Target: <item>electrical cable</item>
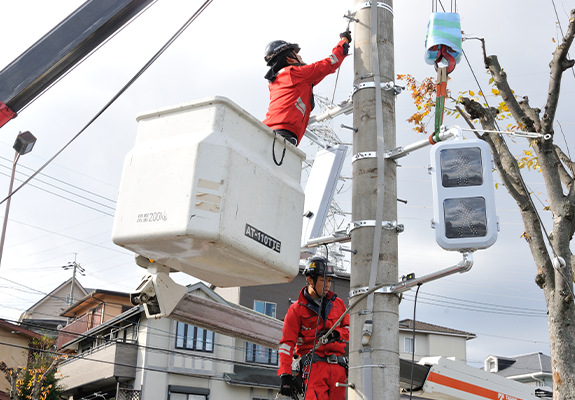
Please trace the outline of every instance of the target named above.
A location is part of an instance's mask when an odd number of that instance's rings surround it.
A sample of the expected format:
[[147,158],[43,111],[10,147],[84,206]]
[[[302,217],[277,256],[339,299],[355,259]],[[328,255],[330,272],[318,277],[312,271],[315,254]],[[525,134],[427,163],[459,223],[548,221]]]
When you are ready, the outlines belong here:
[[134,253],[130,253],[122,249],[110,248],[105,246],[90,242],[70,236],[59,233],[42,228],[22,222],[17,220],[9,219],[10,221],[42,231],[52,234],[56,235],[72,240],[87,244],[107,250],[115,252],[126,255],[131,255]]
[[[55,196],[90,209],[101,213],[108,216],[114,217],[114,215],[81,202],[74,200],[69,197],[55,193],[46,189],[30,183],[29,186],[51,194]],[[86,200],[91,201],[97,204],[115,211],[115,208],[101,203],[96,202],[92,200],[65,190],[63,189],[59,189],[64,191],[75,195]],[[0,175],[10,177],[11,175],[0,171]],[[21,182],[21,179],[15,178],[15,180]],[[47,184],[41,181],[40,182]],[[48,184],[48,185],[53,186],[49,184]]]
[[[104,364],[130,368],[133,368],[137,370],[159,372],[169,374],[181,375],[184,376],[189,377],[190,373],[185,373],[164,369],[147,366],[140,366],[127,364],[114,361],[101,360],[93,358],[88,358],[78,357],[78,359]],[[16,348],[18,348],[34,352],[34,351],[41,352],[63,357],[69,357],[69,354],[51,350],[34,348],[0,341],[0,345]],[[248,363],[244,363],[239,361],[216,359],[215,357],[212,361],[216,363],[219,362],[224,364],[241,365],[253,367],[255,365]],[[174,354],[174,351],[166,349],[155,348],[147,346],[143,346],[144,348],[153,352],[156,351],[162,354],[168,354],[166,355]],[[212,375],[207,376],[202,375],[199,377],[206,379],[211,379],[226,382],[225,378]],[[204,358],[196,354],[190,354],[189,357]],[[264,366],[260,366],[265,369],[271,369]],[[75,360],[75,357],[70,360]],[[139,347],[142,345],[136,345]]]
[[[67,298],[56,296],[42,292],[38,290],[19,283],[3,277],[0,278],[9,282],[33,291],[48,297],[56,299],[65,302],[67,301]],[[157,328],[147,327],[147,329],[155,330],[159,332],[158,337],[165,337],[176,338],[179,336],[177,334],[173,334],[172,332]],[[84,309],[89,312],[95,308],[92,308],[80,305],[76,306]],[[119,306],[123,306],[126,304],[111,302],[109,301],[105,303]],[[102,314],[111,318],[116,318],[119,316],[106,313]],[[236,350],[239,348],[222,345],[219,346],[224,347],[229,347]],[[123,319],[119,319],[119,321],[127,321],[129,320]],[[214,345],[218,346],[215,342]],[[139,322],[137,325],[140,326]]]
[[184,24],[160,49],[130,80],[123,88],[112,97],[101,110],[97,112],[95,116],[67,143],[54,155],[49,159],[25,181],[0,202],[1,205],[10,198],[33,179],[71,144],[101,115],[148,69],[187,28],[212,2],[214,0],[207,0]]
[[[112,203],[116,204],[116,201],[107,197],[98,194],[69,183],[65,181],[59,179],[43,173],[39,173],[40,176],[44,176],[51,179],[63,184],[71,187],[78,190],[88,193],[92,195],[108,201]],[[34,171],[34,169],[26,166],[20,163],[19,167],[30,171]],[[13,161],[7,158],[0,156],[0,159],[10,162],[11,165]],[[39,181],[59,189],[61,188],[57,186],[43,181]],[[6,168],[10,169],[13,167],[3,166]],[[27,177],[29,176],[17,171],[21,174]],[[72,191],[67,193],[73,193]]]
[[412,399],[414,374],[414,363],[415,347],[416,315],[417,298],[418,296],[419,290],[421,286],[421,283],[417,285],[417,288],[415,296],[413,316],[413,322],[412,345],[412,357],[410,385],[410,400]]

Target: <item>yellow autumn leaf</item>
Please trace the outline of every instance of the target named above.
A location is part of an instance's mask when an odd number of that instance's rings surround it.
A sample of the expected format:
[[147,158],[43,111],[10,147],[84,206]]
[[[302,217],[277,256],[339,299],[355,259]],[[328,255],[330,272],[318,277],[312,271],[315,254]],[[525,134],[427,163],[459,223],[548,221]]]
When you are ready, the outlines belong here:
[[478,94],[479,96],[483,96],[483,95],[482,91],[479,91]]
[[555,43],[556,42],[554,38],[552,38],[552,41]]
[[509,110],[507,106],[508,105],[503,104],[502,106],[502,110],[506,112],[509,112]]
[[469,92],[471,96],[475,96],[475,93],[474,92],[470,90]]
[[497,96],[500,93],[498,89],[493,88],[492,91],[493,94]]

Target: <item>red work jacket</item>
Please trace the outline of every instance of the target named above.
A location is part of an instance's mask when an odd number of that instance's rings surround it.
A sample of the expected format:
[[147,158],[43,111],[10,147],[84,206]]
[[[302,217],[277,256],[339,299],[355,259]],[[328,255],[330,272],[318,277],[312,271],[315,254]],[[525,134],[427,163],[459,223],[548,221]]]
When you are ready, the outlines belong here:
[[[323,300],[328,302],[326,306],[326,321],[319,317],[319,307],[305,297],[304,292],[308,287],[304,287],[300,293],[298,301],[290,306],[286,315],[278,352],[280,360],[280,364],[277,375],[292,373],[292,363],[294,351],[301,357],[305,355],[312,350],[317,324],[319,318],[318,335],[319,340],[319,332],[330,329],[346,310],[345,303],[330,290]],[[322,357],[333,354],[344,356],[346,343],[349,339],[349,315],[346,315],[336,329],[340,335],[340,340],[320,346],[314,353]]]
[[329,57],[309,65],[299,66],[289,66],[281,69],[273,82],[269,83],[270,97],[270,102],[267,114],[263,123],[273,130],[284,129],[290,131],[296,135],[299,144],[307,127],[310,118],[312,89],[328,75],[336,71],[345,57],[343,47],[344,42],[342,38]]

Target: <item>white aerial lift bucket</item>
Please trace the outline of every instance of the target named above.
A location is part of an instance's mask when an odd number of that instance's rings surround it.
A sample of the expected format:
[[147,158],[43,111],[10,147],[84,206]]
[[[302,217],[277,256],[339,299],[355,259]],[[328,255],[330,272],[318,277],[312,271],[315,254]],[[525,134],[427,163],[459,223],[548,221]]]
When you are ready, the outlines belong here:
[[[272,157],[273,131],[230,100],[223,97],[214,97],[141,114],[136,118],[139,124],[135,147],[128,153],[125,159],[112,236],[114,243],[161,264],[221,287],[242,286],[288,282],[298,274],[304,195],[300,182],[302,163],[306,154],[288,142],[283,165],[276,166]],[[275,145],[277,159],[281,158],[285,142],[279,135]]]

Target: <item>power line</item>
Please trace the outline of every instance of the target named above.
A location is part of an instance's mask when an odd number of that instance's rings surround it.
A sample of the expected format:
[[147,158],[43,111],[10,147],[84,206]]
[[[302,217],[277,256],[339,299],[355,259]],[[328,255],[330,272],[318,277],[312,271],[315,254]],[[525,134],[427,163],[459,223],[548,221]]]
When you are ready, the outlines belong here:
[[[173,350],[158,348],[136,344],[132,344],[140,348],[169,355],[176,354],[186,357],[205,359],[216,363],[248,366],[252,367],[256,366],[260,368],[273,370],[275,371],[278,367],[268,367],[265,365],[261,364],[253,365],[255,364],[238,361],[222,359],[214,357],[209,357],[195,354],[181,353]],[[164,369],[145,366],[132,365],[113,361],[109,361],[92,358],[74,357],[69,359],[69,361],[73,361],[77,359],[110,365],[134,368],[138,370],[142,370],[188,376],[190,374],[180,373]],[[70,355],[65,353],[49,350],[41,349],[4,342],[0,342],[0,345],[4,345],[9,347],[18,348],[34,352],[41,352],[69,358]],[[205,378],[224,381],[226,379],[213,376],[201,376]]]
[[[481,307],[476,307],[472,305],[459,304],[454,302],[442,301],[431,299],[420,299],[419,302],[430,305],[444,308],[455,309],[484,313],[503,315],[522,317],[539,318],[548,318],[546,312],[543,312],[540,314],[532,312],[515,311],[513,310],[507,311],[496,308]],[[403,294],[405,299],[411,301],[410,295]]]
[[[88,190],[82,188],[67,182],[46,174],[45,173],[41,173],[38,175],[44,176],[53,180],[84,192],[88,193],[105,200],[109,201],[113,203],[116,203],[116,201],[107,197],[98,194]],[[30,171],[34,171],[34,169],[26,166],[22,164],[19,164],[20,168],[23,168]],[[13,161],[7,158],[0,156],[0,159],[2,159],[11,163],[13,162]]]
[[[96,208],[72,199],[63,195],[55,193],[36,185],[30,183],[29,186],[43,191],[51,194],[60,198],[82,206],[98,212],[113,218],[114,215],[101,210]],[[74,194],[74,195],[93,202],[100,205],[114,210],[115,208],[104,204],[98,203],[85,197],[79,195],[72,192],[69,192],[63,189],[59,189],[66,192]],[[0,175],[8,176],[9,177],[10,175],[0,171]],[[15,178],[18,182],[22,182],[22,179]],[[49,185],[48,183],[45,184]],[[41,182],[44,183],[46,182]]]
[[119,250],[114,248],[111,248],[94,243],[83,240],[66,235],[43,228],[28,224],[23,222],[10,219],[10,221],[16,223],[42,231],[76,241],[105,249],[111,251],[126,255],[130,255],[134,253],[129,253],[123,250]]

